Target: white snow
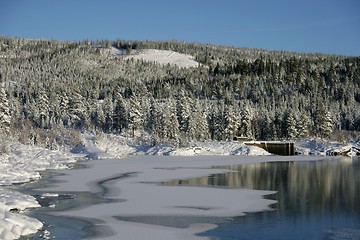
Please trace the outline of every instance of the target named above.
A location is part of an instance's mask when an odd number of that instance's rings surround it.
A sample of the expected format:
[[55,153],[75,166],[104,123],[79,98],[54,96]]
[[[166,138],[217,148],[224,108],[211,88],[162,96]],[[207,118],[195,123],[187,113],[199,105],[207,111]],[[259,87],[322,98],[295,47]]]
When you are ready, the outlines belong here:
[[[63,169],[67,167],[67,164],[76,162],[77,161],[68,154],[67,154],[56,151],[51,151],[40,147],[28,146],[8,141],[0,143],[2,151],[0,155],[0,186],[9,185],[16,183],[28,182],[40,178],[39,171],[43,171],[47,169]],[[13,190],[7,190],[1,187],[0,188],[0,239],[5,240],[12,239],[16,239],[21,236],[35,233],[44,225],[38,220],[19,213],[28,208],[33,208],[40,207],[35,198],[31,196],[22,194]]]
[[[304,155],[321,155],[326,156],[331,155],[335,153],[342,153],[347,151],[353,148],[354,147],[358,149],[360,148],[359,146],[360,142],[354,143],[345,143],[333,142],[325,141],[321,139],[311,139],[307,140],[300,140],[295,142],[295,144],[297,151],[298,152]],[[347,155],[351,156],[351,152],[347,154]]]
[[198,67],[200,63],[195,60],[195,59],[196,58],[191,55],[178,53],[178,52],[168,50],[148,49],[145,49],[141,50],[132,50],[131,55],[130,55],[125,58],[132,58],[137,60],[141,60],[155,62],[160,64],[165,65],[169,64],[179,66],[177,67],[183,68]]
[[71,155],[57,151],[53,151],[39,147],[23,145],[23,144],[11,142],[2,142],[1,146],[4,151],[0,156],[0,185],[10,185],[16,183],[28,182],[32,180],[38,179],[41,177],[38,171],[43,171],[47,169],[65,169],[69,163],[74,163],[77,161]]
[[123,158],[130,155],[159,155],[182,156],[191,156],[214,155],[246,155],[250,156],[271,155],[271,154],[261,148],[254,146],[248,146],[240,142],[226,141],[210,141],[194,142],[190,143],[188,147],[176,147],[166,144],[159,144],[152,147],[148,146],[138,146],[128,139],[124,137],[107,134],[102,134],[96,137],[92,135],[85,135],[86,142],[85,143],[85,147],[90,153],[87,157],[98,159]]
[[9,239],[16,239],[21,236],[35,233],[44,225],[36,219],[17,213],[29,208],[40,207],[35,198],[31,196],[22,194],[21,193],[0,188],[0,239],[6,240]]

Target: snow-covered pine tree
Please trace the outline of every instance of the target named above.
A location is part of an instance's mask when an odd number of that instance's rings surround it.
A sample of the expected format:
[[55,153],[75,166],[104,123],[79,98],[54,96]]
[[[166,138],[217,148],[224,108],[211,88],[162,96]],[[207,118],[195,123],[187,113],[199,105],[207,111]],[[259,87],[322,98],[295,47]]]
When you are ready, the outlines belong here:
[[215,107],[214,108],[214,113],[212,118],[212,122],[213,134],[215,140],[224,140],[227,138],[224,136],[225,128],[225,119],[224,115],[225,109],[224,111],[225,106],[224,105],[224,101],[219,101]]
[[252,114],[250,108],[247,106],[246,106],[242,109],[241,113],[241,117],[240,128],[240,135],[245,136],[243,137],[253,138],[252,125]]
[[300,115],[299,122],[297,126],[298,128],[298,135],[300,138],[304,138],[309,136],[310,132],[311,121],[309,116],[305,113],[307,112],[302,112],[304,113],[300,113]]
[[47,128],[48,126],[48,122],[49,116],[48,112],[49,108],[49,99],[47,94],[43,87],[39,87],[39,89],[37,89],[37,98],[36,102],[37,112],[37,119],[33,119],[37,122],[37,125],[41,128]]
[[297,126],[297,122],[295,117],[293,113],[290,110],[285,116],[286,127],[287,137],[289,139],[295,139],[298,135]]
[[189,120],[189,130],[187,136],[190,140],[202,140],[207,139],[209,134],[209,130],[207,118],[207,113],[206,109],[202,109],[199,100],[195,99],[197,100],[194,100],[194,105],[193,110],[191,116]]
[[322,137],[328,138],[332,132],[333,130],[333,121],[331,115],[329,111],[326,111],[324,115],[321,118],[319,124],[319,130]]
[[180,137],[179,124],[177,118],[177,113],[175,103],[170,102],[170,103],[167,107],[169,116],[166,116],[167,120],[168,121],[164,124],[168,125],[168,137],[175,146],[178,146],[180,142]]
[[103,127],[103,131],[106,132],[110,132],[112,131],[113,123],[113,118],[114,112],[112,98],[111,96],[108,96],[103,103],[102,108],[103,106],[103,111],[105,119],[105,121]]
[[67,94],[64,90],[60,95],[59,104],[59,112],[58,114],[60,118],[62,123],[64,126],[68,126],[69,122],[69,99]]
[[84,98],[83,97],[79,92],[75,91],[74,91],[71,97],[69,102],[70,120],[70,125],[76,128],[82,129],[86,124],[85,120],[86,116],[85,116],[87,109]]
[[325,138],[329,137],[333,130],[333,121],[330,112],[326,110],[326,109],[323,103],[321,102],[319,102],[316,111],[316,119],[317,129],[320,136]]
[[275,138],[274,134],[272,130],[272,121],[273,123],[272,117],[273,117],[271,113],[265,109],[264,108],[259,116],[260,120],[258,128],[260,128],[260,139],[263,140],[274,140]]
[[121,93],[117,93],[115,99],[115,104],[113,114],[113,129],[116,131],[122,132],[123,130],[128,128],[128,117],[127,119],[128,113],[128,109],[125,101],[123,98]]
[[155,125],[154,122],[154,120],[156,116],[156,104],[157,104],[154,98],[151,96],[149,100],[149,109],[147,113],[146,121],[145,125],[145,129],[150,133],[152,132]]
[[152,140],[153,144],[155,144],[159,143],[163,139],[165,130],[163,129],[164,127],[162,120],[163,122],[163,109],[160,103],[155,101],[152,101],[151,103],[148,120],[147,127],[150,132],[152,136]]
[[135,136],[135,132],[142,129],[143,127],[144,120],[144,116],[140,99],[135,95],[132,95],[129,101],[130,108],[129,109],[128,123],[129,121],[129,130],[133,131],[132,132],[132,136]]
[[274,138],[272,139],[280,139],[284,137],[285,135],[284,130],[283,132],[282,121],[282,115],[283,115],[280,111],[276,111],[274,115],[274,120],[273,120],[271,129],[273,133]]
[[59,108],[60,98],[59,94],[56,92],[50,92],[48,96],[49,96],[49,100],[48,119],[48,126],[50,129],[57,125],[61,123],[60,119],[61,119],[59,114],[60,112]]
[[186,136],[186,137],[189,141],[196,140],[197,138],[198,133],[197,129],[197,125],[198,117],[195,112],[196,111],[193,111],[190,118],[189,119],[189,123],[188,130]]
[[106,121],[105,116],[103,109],[103,102],[98,102],[95,109],[92,113],[91,120],[92,124],[95,128],[97,130],[103,131],[104,126]]
[[4,87],[0,87],[0,139],[7,138],[9,133],[11,121],[11,116],[8,99]]
[[197,140],[204,140],[209,138],[209,133],[208,114],[208,109],[203,106],[202,108],[201,104],[197,101],[196,106],[195,104],[196,113],[199,115],[196,127],[198,132]]
[[238,117],[234,112],[233,107],[232,105],[228,105],[225,109],[224,116],[224,138],[229,141],[233,140],[235,135],[237,134],[237,132],[239,125],[239,121]]
[[177,114],[179,126],[181,132],[185,133],[188,131],[189,125],[189,120],[191,112],[190,100],[185,94],[184,90],[181,90],[178,97],[176,104]]

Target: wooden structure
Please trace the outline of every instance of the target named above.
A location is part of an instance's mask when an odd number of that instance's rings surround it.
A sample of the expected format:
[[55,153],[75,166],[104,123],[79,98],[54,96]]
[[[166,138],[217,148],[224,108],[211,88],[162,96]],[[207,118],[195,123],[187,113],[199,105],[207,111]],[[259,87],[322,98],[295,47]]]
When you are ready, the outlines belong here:
[[252,146],[256,146],[261,148],[269,152],[270,153],[277,155],[282,155],[286,156],[295,155],[296,151],[295,150],[295,146],[294,142],[284,142],[266,141],[255,141],[251,142],[244,142],[245,145]]
[[233,139],[233,141],[242,142],[248,141],[252,141],[253,139],[243,136],[234,136]]

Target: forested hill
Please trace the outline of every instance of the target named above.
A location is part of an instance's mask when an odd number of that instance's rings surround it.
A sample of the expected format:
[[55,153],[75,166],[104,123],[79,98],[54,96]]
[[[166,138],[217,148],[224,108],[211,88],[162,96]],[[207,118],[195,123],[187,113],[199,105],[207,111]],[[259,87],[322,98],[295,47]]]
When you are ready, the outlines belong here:
[[[30,40],[0,37],[0,76],[2,84],[0,95],[0,112],[1,134],[5,139],[9,136],[31,144],[62,144],[61,133],[66,130],[94,130],[109,133],[118,133],[145,139],[154,143],[167,142],[177,144],[195,140],[230,140],[235,136],[244,136],[260,140],[292,139],[310,137],[343,137],[350,133],[356,137],[360,130],[360,58],[315,54],[303,54],[178,42],[174,41],[168,42],[131,41],[66,42],[42,40]],[[169,50],[194,56],[199,63],[196,67],[180,68],[173,64],[160,64],[155,61],[136,60],[128,56],[138,53],[144,49]]]

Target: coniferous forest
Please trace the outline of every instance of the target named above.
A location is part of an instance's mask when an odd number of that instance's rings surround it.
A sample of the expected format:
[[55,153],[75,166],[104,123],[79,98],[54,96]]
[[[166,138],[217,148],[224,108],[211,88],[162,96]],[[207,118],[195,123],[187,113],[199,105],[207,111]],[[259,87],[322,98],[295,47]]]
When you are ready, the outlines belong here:
[[[164,42],[136,41],[99,41],[65,42],[50,40],[32,40],[4,37],[0,37],[0,109],[1,139],[12,139],[27,144],[42,145],[51,148],[70,142],[76,144],[79,132],[88,131],[120,134],[153,144],[164,142],[182,146],[193,140],[231,140],[237,135],[259,140],[279,140],[317,137],[345,141],[359,138],[360,126],[360,57],[351,57],[317,54],[309,54],[230,47],[172,41]],[[199,67],[185,68],[123,57],[133,51],[143,49],[155,49],[170,50],[194,56],[199,63]],[[112,55],[112,48],[123,50],[123,55]]]

